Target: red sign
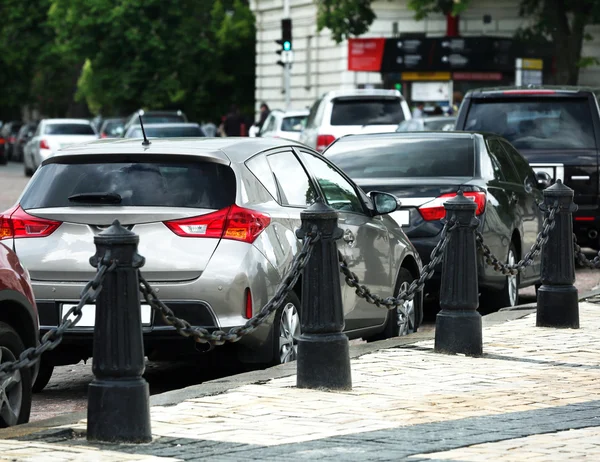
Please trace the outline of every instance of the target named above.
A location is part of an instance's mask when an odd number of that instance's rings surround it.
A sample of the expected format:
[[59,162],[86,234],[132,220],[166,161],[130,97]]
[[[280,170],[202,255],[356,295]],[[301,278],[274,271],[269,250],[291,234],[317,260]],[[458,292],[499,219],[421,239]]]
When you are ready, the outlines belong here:
[[381,64],[386,40],[385,38],[352,38],[348,40],[348,70],[355,71],[372,71],[379,72],[381,68]]
[[454,72],[452,76],[453,76],[453,80],[458,80],[481,81],[493,81],[502,80],[502,73],[498,72]]

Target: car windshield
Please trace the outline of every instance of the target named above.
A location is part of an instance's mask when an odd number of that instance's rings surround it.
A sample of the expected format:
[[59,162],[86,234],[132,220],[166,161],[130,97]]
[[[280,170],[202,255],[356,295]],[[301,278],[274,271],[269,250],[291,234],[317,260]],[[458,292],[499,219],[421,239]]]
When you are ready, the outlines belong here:
[[352,179],[373,178],[452,177],[472,177],[474,173],[474,144],[472,138],[380,138],[370,137],[356,140],[350,137],[334,144],[325,151],[324,155],[347,173]]
[[49,124],[45,125],[44,130],[44,134],[50,135],[96,135],[91,125],[87,124],[67,123],[57,123],[55,124]]
[[123,126],[124,128],[124,123],[120,121],[119,122],[115,121],[116,122],[107,122],[103,130],[104,133],[108,136],[117,136],[122,134]]
[[535,100],[531,99],[503,99],[487,101],[473,100],[472,106],[467,115],[465,130],[472,131],[485,131],[495,133],[507,139],[516,149],[539,149],[554,150],[577,149],[596,149],[596,145],[591,114],[587,99],[548,98]]
[[[149,137],[163,138],[184,137],[203,137],[204,135],[200,127],[145,127],[146,136]],[[141,127],[131,131],[128,137],[133,138],[143,138]]]
[[235,198],[235,177],[230,167],[208,162],[111,162],[107,160],[99,163],[51,163],[42,166],[25,193],[21,201],[23,209],[78,206],[85,205],[85,200],[72,201],[74,196],[90,197],[90,204],[97,204],[93,197],[102,195],[120,197],[119,201],[108,201],[102,206],[148,206],[220,209],[231,205]]
[[333,100],[333,105],[331,117],[331,125],[335,126],[354,125],[397,125],[405,120],[400,98],[339,98]]
[[308,116],[291,116],[289,117],[284,117],[282,121],[281,130],[288,132],[301,132],[305,122]]

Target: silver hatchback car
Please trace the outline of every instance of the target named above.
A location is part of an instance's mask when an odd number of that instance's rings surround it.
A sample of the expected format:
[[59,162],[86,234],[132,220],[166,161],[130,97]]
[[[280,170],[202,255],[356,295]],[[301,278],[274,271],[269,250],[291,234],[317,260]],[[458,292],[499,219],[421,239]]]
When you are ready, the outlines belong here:
[[[15,206],[0,216],[2,242],[15,250],[24,266],[29,270],[39,311],[42,333],[57,325],[63,313],[78,301],[82,286],[95,275],[88,259],[95,253],[94,237],[116,219],[140,236],[139,253],[147,259],[141,273],[158,291],[159,297],[180,317],[199,327],[225,329],[240,326],[261,309],[273,294],[301,246],[294,233],[301,225],[300,212],[320,198],[339,211],[339,225],[345,232],[338,245],[354,271],[373,291],[385,297],[397,293],[419,275],[422,266],[417,252],[393,219],[376,211],[372,199],[335,166],[313,151],[292,141],[270,138],[154,139],[149,146],[142,146],[141,139],[103,140],[66,148],[43,162]],[[301,280],[285,304],[269,321],[231,347],[242,362],[279,363],[295,359],[299,331]],[[403,307],[410,312],[408,325],[397,312],[378,308],[365,302],[340,278],[345,316],[345,331],[350,338],[381,339],[415,331],[422,320],[422,301],[420,295]],[[178,334],[142,303],[142,317],[146,354],[152,359],[171,359],[204,347]],[[43,359],[47,369],[54,365],[74,363],[91,356],[95,306],[86,306],[81,323],[69,330],[60,346]]]

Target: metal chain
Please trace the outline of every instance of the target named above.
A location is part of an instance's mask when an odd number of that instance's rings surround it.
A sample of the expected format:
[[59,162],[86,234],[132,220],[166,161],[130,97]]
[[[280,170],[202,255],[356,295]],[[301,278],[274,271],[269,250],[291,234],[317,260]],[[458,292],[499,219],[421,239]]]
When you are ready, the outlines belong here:
[[541,251],[543,246],[547,241],[549,237],[549,232],[555,227],[555,215],[559,208],[558,202],[555,202],[553,206],[548,209],[548,214],[545,218],[542,226],[542,230],[537,236],[536,241],[524,257],[517,264],[508,264],[498,259],[491,251],[489,247],[485,244],[483,235],[478,230],[476,233],[476,240],[479,252],[485,257],[485,261],[488,265],[492,266],[494,270],[508,276],[514,276],[533,263],[534,259]]
[[[0,366],[0,381],[5,379],[14,372],[22,369],[31,367],[37,363],[42,354],[49,350],[53,349],[61,343],[65,331],[79,322],[82,316],[82,309],[84,305],[94,301],[102,289],[102,286],[106,273],[113,271],[116,268],[117,262],[112,260],[109,267],[103,259],[99,265],[95,277],[85,285],[81,293],[81,297],[77,306],[73,307],[64,315],[60,325],[49,330],[42,338],[40,344],[36,347],[32,347],[25,350],[21,353],[18,360],[2,363]],[[69,319],[70,315],[75,315],[75,319]]]
[[307,233],[301,250],[295,257],[289,270],[280,283],[274,295],[260,311],[242,326],[232,328],[227,332],[220,330],[211,331],[202,327],[193,326],[187,321],[176,317],[173,311],[159,299],[155,291],[140,273],[140,290],[146,301],[153,309],[160,313],[165,321],[176,329],[178,333],[185,337],[192,337],[196,342],[214,345],[222,345],[226,342],[237,342],[245,335],[253,331],[259,326],[264,323],[271,314],[280,308],[288,295],[292,291],[311,256],[314,244],[319,240],[319,236],[313,233]]
[[338,249],[338,257],[340,264],[340,269],[345,278],[346,283],[351,287],[355,289],[355,293],[361,298],[365,299],[369,303],[376,305],[378,307],[385,308],[390,310],[402,305],[405,301],[413,299],[416,292],[422,289],[426,281],[432,277],[435,271],[435,267],[442,261],[444,255],[444,251],[449,241],[451,232],[459,226],[457,223],[451,222],[445,224],[442,230],[440,240],[431,252],[430,258],[430,262],[422,268],[419,278],[413,280],[409,287],[395,297],[390,297],[384,298],[372,293],[369,288],[362,284],[356,274],[351,271],[347,261]]
[[573,233],[573,239],[575,255],[579,263],[587,267],[592,269],[596,269],[600,268],[600,252],[591,260],[587,258],[587,257],[583,252],[577,241],[576,235]]

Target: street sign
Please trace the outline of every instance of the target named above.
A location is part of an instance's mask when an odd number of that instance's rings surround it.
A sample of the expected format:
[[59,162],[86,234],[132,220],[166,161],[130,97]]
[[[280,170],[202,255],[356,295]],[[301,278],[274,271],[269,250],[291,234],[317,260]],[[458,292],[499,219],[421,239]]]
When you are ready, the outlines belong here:
[[518,86],[539,85],[543,84],[543,59],[531,59],[517,58],[515,61],[515,85]]
[[447,81],[451,79],[451,74],[448,72],[402,72],[401,75],[401,80],[406,81]]

